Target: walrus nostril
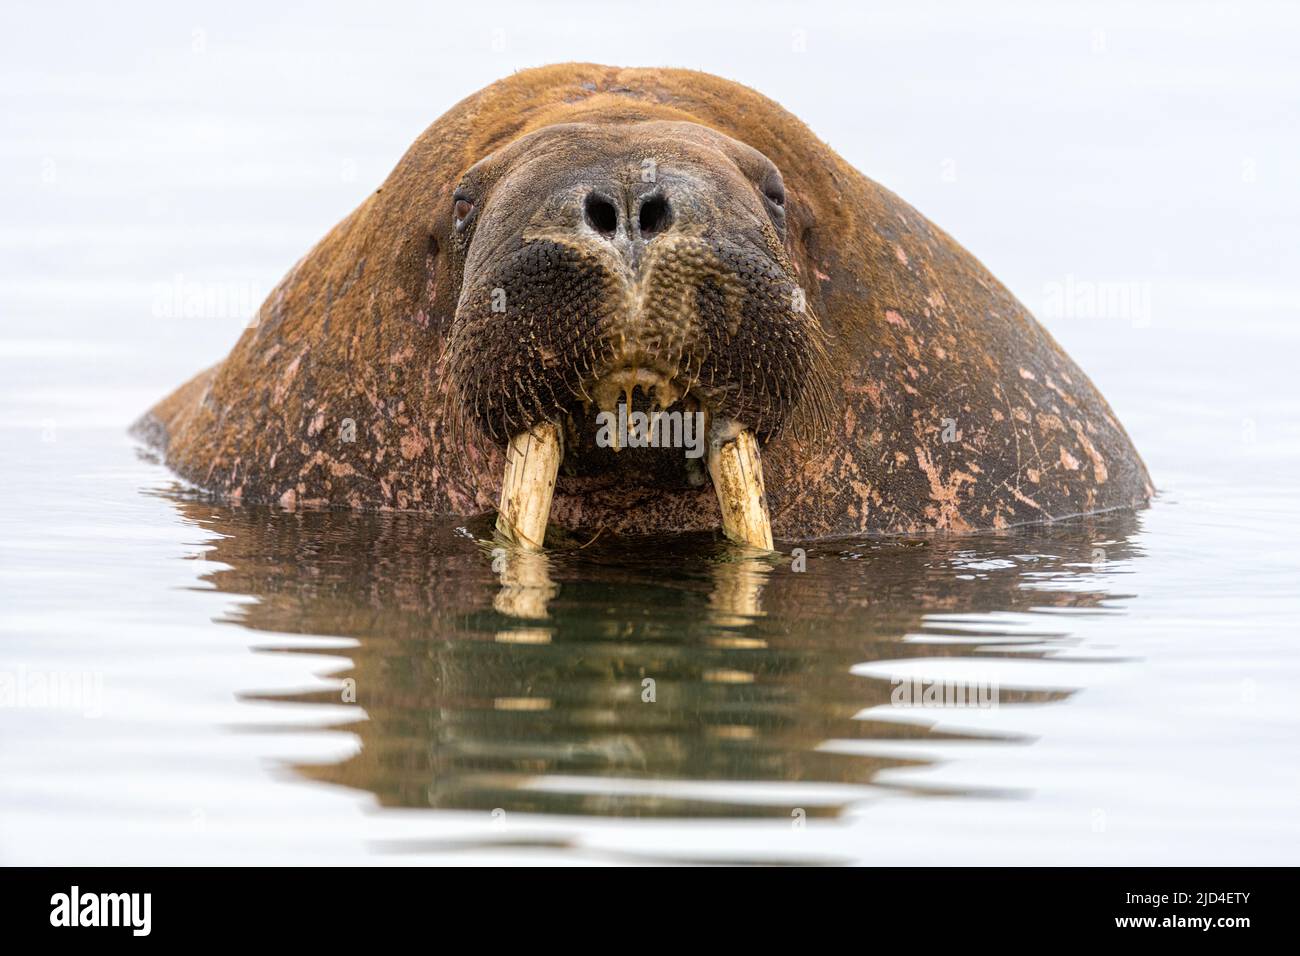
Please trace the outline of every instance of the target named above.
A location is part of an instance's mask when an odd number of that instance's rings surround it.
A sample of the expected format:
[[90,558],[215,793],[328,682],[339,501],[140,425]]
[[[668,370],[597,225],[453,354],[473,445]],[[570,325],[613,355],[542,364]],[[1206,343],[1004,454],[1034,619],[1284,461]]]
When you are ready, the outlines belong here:
[[603,197],[593,193],[588,196],[585,202],[584,211],[587,223],[596,231],[607,237],[613,236],[616,231],[618,218],[617,211],[613,204]]
[[655,196],[648,199],[641,205],[639,216],[638,225],[641,235],[648,238],[664,230],[671,222],[671,210],[665,198],[659,196]]

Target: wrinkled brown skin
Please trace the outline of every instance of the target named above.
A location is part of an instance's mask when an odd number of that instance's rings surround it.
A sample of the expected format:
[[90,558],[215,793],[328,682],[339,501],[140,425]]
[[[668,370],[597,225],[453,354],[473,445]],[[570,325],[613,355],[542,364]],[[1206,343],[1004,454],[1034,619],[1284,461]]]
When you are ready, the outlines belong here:
[[[899,198],[855,171],[780,106],[744,87],[700,72],[567,64],[526,71],[495,83],[452,108],[416,141],[380,189],[327,235],[279,284],[228,357],[160,402],[136,427],[180,476],[230,500],[304,507],[423,510],[445,514],[478,514],[495,508],[504,464],[501,448],[479,433],[451,428],[446,348],[462,282],[454,267],[451,198],[463,175],[480,160],[528,133],[560,123],[618,124],[656,120],[693,122],[728,135],[772,159],[783,176],[787,195],[785,253],[825,336],[832,404],[830,429],[814,442],[781,430],[762,449],[774,535],[789,540],[865,532],[906,533],[999,528],[1146,503],[1153,490],[1143,462],[1100,393],[1023,306],[964,249]],[[720,516],[713,490],[602,485],[588,477],[561,476],[552,513],[553,525],[627,533],[719,528]],[[345,418],[355,422],[355,442],[339,440]],[[945,419],[954,419],[958,440],[943,442]]]

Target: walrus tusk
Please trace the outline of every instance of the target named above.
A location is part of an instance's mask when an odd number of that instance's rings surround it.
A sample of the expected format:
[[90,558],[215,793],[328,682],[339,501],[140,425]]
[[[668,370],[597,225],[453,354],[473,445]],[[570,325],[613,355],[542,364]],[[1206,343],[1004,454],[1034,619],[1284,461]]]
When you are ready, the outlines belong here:
[[708,467],[720,505],[724,534],[733,541],[768,551],[774,550],[758,445],[752,432],[734,425],[721,427],[719,422],[712,430],[709,444]]
[[[509,555],[502,564],[500,574],[501,588],[494,598],[493,606],[500,613],[514,618],[531,619],[543,619],[548,617],[548,604],[558,593],[558,589],[549,573],[549,558],[546,554],[534,553],[520,548],[520,553]],[[510,638],[504,638],[498,633],[498,639],[510,643]],[[505,554],[500,550],[495,554]]]
[[551,422],[543,422],[512,438],[507,448],[507,460],[496,527],[502,535],[529,551],[541,550],[551,507],[562,452],[559,429]]

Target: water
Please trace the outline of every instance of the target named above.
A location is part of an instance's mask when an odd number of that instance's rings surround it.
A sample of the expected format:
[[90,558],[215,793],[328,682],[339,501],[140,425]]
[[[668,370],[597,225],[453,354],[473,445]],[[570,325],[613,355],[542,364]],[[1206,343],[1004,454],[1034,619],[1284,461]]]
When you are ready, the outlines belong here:
[[[996,535],[810,542],[805,565],[741,557],[709,535],[639,546],[604,539],[494,572],[486,519],[287,513],[211,502],[184,489],[125,435],[126,425],[160,396],[226,351],[259,298],[301,253],[378,182],[419,129],[464,93],[519,66],[565,58],[608,59],[628,24],[491,8],[455,43],[430,11],[352,23],[342,11],[274,23],[260,10],[180,16],[167,6],[129,28],[107,18],[65,37],[61,14],[27,10],[4,40],[0,334],[0,672],[29,693],[0,699],[0,863],[327,862],[1258,863],[1295,861],[1300,757],[1300,559],[1297,251],[1300,196],[1292,174],[1300,84],[1281,67],[1290,15],[1282,6],[1213,4],[1046,14],[1032,4],[1010,10],[1002,25],[940,7],[899,14],[773,7],[734,30],[715,12],[682,31],[679,12],[635,24],[641,59],[703,67],[756,85],[800,114],[855,165],[894,188],[971,248],[1027,302],[1112,401],[1162,489],[1152,508]],[[996,706],[896,706],[914,681],[996,691]],[[66,683],[56,707],[37,693],[55,676]]]

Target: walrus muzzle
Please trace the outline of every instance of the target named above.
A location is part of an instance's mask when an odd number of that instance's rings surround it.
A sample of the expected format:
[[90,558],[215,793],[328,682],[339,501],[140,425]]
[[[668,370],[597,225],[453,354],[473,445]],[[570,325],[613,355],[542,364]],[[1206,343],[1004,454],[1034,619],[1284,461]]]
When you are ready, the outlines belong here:
[[[686,487],[712,481],[728,538],[770,551],[772,540],[762,476],[761,447],[770,436],[791,425],[815,425],[826,400],[823,335],[789,264],[784,244],[784,194],[776,168],[756,151],[693,124],[641,123],[622,128],[571,126],[545,129],[471,169],[455,195],[463,278],[447,359],[459,420],[507,448],[498,528],[525,548],[540,548],[560,470],[640,487]],[[699,435],[708,457],[646,440],[648,430],[685,416],[688,428],[658,433]],[[609,438],[595,426],[612,418],[621,425]],[[623,424],[630,418],[640,424],[629,436]]]

